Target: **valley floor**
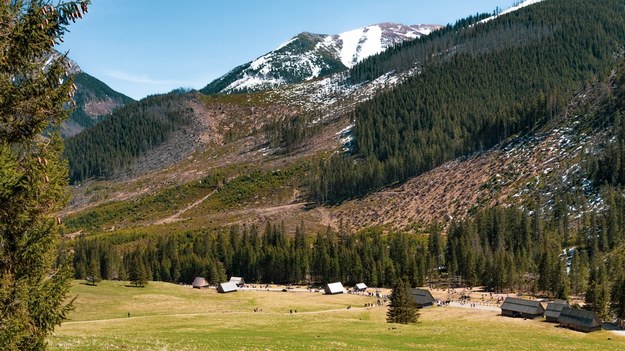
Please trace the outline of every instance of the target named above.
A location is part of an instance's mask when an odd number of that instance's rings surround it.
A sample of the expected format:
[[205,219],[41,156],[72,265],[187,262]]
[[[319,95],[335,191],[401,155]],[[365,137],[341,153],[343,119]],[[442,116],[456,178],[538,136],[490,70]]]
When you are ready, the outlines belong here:
[[316,350],[339,349],[366,350],[560,350],[613,350],[625,348],[625,338],[609,331],[586,334],[559,328],[547,322],[500,317],[496,308],[459,308],[455,306],[422,309],[418,325],[395,325],[385,323],[386,307],[365,307],[378,301],[375,297],[347,294],[326,296],[319,292],[293,291],[244,291],[228,294],[218,294],[213,290],[199,290],[172,284],[152,282],[145,288],[128,288],[124,282],[103,282],[94,287],[75,281],[71,292],[78,295],[75,303],[76,309],[49,340],[50,350],[292,350],[297,349]]

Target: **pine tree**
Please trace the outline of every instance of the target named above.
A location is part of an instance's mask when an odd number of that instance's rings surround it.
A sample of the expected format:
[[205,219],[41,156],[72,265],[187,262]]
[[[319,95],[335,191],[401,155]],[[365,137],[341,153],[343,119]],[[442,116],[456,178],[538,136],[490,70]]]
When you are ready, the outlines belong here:
[[610,301],[610,290],[608,284],[608,280],[605,266],[602,260],[598,259],[590,273],[588,286],[585,298],[585,301],[592,310],[596,312],[600,318],[606,318],[608,314],[608,309]]
[[97,262],[95,258],[93,258],[87,263],[86,270],[86,276],[85,278],[88,283],[92,285],[95,285],[96,283],[101,281],[100,272],[100,266],[98,262]]
[[586,252],[577,249],[573,255],[571,266],[570,275],[570,279],[572,291],[576,294],[579,294],[586,291],[589,275],[588,264],[588,258]]
[[136,287],[144,287],[147,283],[148,279],[148,275],[146,267],[142,257],[145,254],[139,253],[135,253],[131,259],[131,263],[129,273],[129,280],[131,284]]
[[554,289],[555,289],[554,293],[556,298],[564,300],[568,300],[570,292],[570,282],[566,270],[566,266],[565,262],[561,260],[559,267],[554,267]]
[[408,279],[404,278],[397,280],[393,287],[392,293],[390,297],[390,304],[387,313],[387,323],[413,324],[416,323],[420,314],[410,294],[411,287]]
[[0,205],[0,304],[0,344],[3,350],[41,350],[46,348],[46,338],[66,317],[71,305],[65,302],[72,274],[67,262],[55,263],[60,220],[56,215],[67,201],[67,166],[60,158],[63,143],[58,135],[44,136],[42,132],[57,125],[68,116],[66,105],[73,93],[72,79],[67,76],[68,61],[61,55],[53,55],[53,46],[63,37],[70,20],[74,21],[86,12],[89,1],[56,2],[54,8],[49,0],[14,1],[0,1],[0,50],[2,54],[0,62]]

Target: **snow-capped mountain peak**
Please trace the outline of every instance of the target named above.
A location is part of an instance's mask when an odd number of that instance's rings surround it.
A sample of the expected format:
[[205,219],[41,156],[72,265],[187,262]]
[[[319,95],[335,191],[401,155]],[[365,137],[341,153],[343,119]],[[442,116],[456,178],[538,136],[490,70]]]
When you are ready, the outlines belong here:
[[341,61],[345,66],[349,68],[368,57],[379,53],[394,45],[398,44],[404,41],[415,39],[423,35],[426,35],[439,26],[424,25],[418,26],[408,26],[400,24],[385,23],[360,28],[346,32],[333,36],[326,37],[324,43],[330,47],[334,47],[339,51]]
[[314,34],[305,32],[301,33],[282,44],[272,51],[248,63],[238,67],[206,86],[202,91],[206,93],[228,93],[238,91],[263,90],[285,84],[298,83],[346,70],[368,57],[379,53],[394,45],[426,35],[441,27],[437,25],[418,25],[408,26],[400,24],[383,23],[356,29],[335,35]]

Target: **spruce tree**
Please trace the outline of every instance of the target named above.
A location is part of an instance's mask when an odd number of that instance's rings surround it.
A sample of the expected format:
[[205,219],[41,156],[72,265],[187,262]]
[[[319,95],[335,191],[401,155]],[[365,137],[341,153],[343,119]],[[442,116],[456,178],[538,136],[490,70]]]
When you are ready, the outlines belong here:
[[99,265],[93,257],[92,259],[88,261],[86,268],[86,275],[85,280],[91,285],[95,285],[98,280],[99,282]]
[[605,265],[601,259],[597,259],[595,266],[590,273],[588,286],[585,297],[585,301],[590,309],[596,312],[600,318],[606,318],[608,315],[608,309],[610,301],[610,290]]
[[44,131],[56,126],[68,116],[67,104],[74,91],[72,80],[68,75],[68,60],[62,55],[54,54],[53,46],[61,40],[70,21],[82,18],[90,1],[55,2],[55,8],[50,0],[13,0],[0,2],[0,124],[0,307],[0,344],[3,350],[41,350],[46,348],[46,338],[65,318],[71,306],[66,299],[72,274],[67,261],[56,262],[60,222],[57,214],[67,201],[67,166],[60,158],[62,151],[62,141],[58,135],[44,135]]
[[147,284],[148,280],[148,276],[146,267],[142,257],[144,254],[140,252],[133,253],[131,260],[131,264],[129,270],[129,280],[131,284],[136,287],[143,287]]
[[392,293],[390,297],[390,304],[387,313],[387,322],[390,323],[411,324],[416,323],[420,314],[414,302],[410,293],[411,287],[408,278],[403,278],[397,280],[393,287]]
[[616,317],[621,320],[621,324],[625,324],[625,277],[623,277],[616,281],[613,286],[612,291],[612,310]]

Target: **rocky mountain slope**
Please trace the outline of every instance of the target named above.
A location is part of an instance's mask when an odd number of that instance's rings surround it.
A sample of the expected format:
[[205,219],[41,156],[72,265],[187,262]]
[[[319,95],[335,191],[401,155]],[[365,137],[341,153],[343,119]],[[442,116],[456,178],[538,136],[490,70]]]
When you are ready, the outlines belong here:
[[[603,79],[593,85],[589,79],[586,88],[539,100],[532,112],[547,121],[505,138],[492,148],[462,156],[405,181],[389,184],[377,191],[333,206],[312,204],[307,196],[311,175],[332,156],[352,148],[354,121],[352,112],[365,101],[420,74],[424,67],[414,66],[412,70],[382,74],[376,80],[350,85],[348,73],[338,72],[319,79],[284,85],[267,91],[215,96],[194,96],[192,105],[183,104],[185,111],[190,111],[194,122],[176,131],[176,137],[143,154],[124,167],[126,177],[84,182],[74,188],[75,199],[66,212],[68,231],[96,232],[137,228],[150,232],[172,232],[230,225],[283,221],[289,229],[302,223],[309,228],[338,227],[341,222],[353,228],[380,226],[389,229],[416,229],[432,221],[446,222],[471,215],[480,209],[497,204],[522,204],[522,200],[540,196],[548,203],[565,180],[573,182],[569,186],[589,199],[589,207],[601,205],[597,184],[590,184],[582,162],[586,154],[595,152],[611,139],[606,130],[593,125],[593,121],[606,116],[594,113],[610,94],[610,82]],[[472,32],[446,27],[447,33],[462,33],[451,40],[444,37],[431,41],[440,46],[441,66],[455,60],[461,47],[466,51],[471,48],[452,41],[470,39],[469,43],[483,51],[513,50],[513,44],[496,46],[502,36],[529,32],[506,21],[492,20],[485,24],[496,40],[475,37]],[[273,124],[302,115],[308,118],[302,132],[307,137],[288,151],[270,142],[273,133],[281,129]],[[307,40],[307,45],[317,47],[321,39],[308,34],[303,38],[297,37],[279,49]],[[553,33],[541,27],[537,29],[538,39],[548,38]],[[258,66],[274,67],[273,60],[258,61]],[[531,45],[528,40],[520,40],[518,46]],[[514,106],[520,110],[526,106],[520,102]],[[359,57],[346,55],[355,63]],[[363,158],[355,158],[352,163],[361,163]],[[454,51],[444,46],[448,41]],[[525,104],[533,107],[534,101]]]
[[74,77],[77,90],[73,99],[76,105],[68,120],[64,122],[61,128],[61,133],[63,137],[67,138],[77,134],[86,128],[96,124],[117,109],[126,104],[134,101],[133,99],[125,95],[114,90],[98,79],[90,75],[82,70],[79,65],[67,58],[69,64],[70,72]]
[[[289,231],[303,223],[308,229],[345,226],[355,230],[375,226],[391,230],[419,231],[433,221],[447,224],[494,205],[520,205],[533,198],[539,197],[552,207],[556,202],[555,194],[564,187],[572,194],[581,193],[588,199],[587,209],[600,209],[603,205],[598,186],[587,179],[585,156],[599,151],[599,146],[614,138],[613,133],[595,122],[603,118],[601,107],[611,95],[609,82],[599,82],[577,93],[564,111],[548,125],[530,134],[514,137],[490,150],[448,162],[408,181],[335,206],[319,206],[309,203],[302,192],[302,181],[317,157],[331,152],[341,145],[350,120],[339,118],[293,154],[283,155],[265,147],[263,139],[251,134],[233,143],[216,144],[202,152],[197,151],[176,165],[120,182],[91,182],[74,189],[76,196],[68,212],[70,230],[95,231],[141,227],[149,231],[169,231],[238,224],[284,223]],[[226,119],[245,108],[231,101],[221,101],[204,111],[207,117],[219,115]],[[220,178],[218,187],[202,186]],[[167,205],[154,207],[165,199]],[[84,218],[90,218],[90,225],[85,225]],[[571,211],[578,211],[575,206],[571,202]],[[111,215],[119,212],[121,217]]]
[[361,28],[335,35],[316,34],[304,32],[297,35],[275,49],[253,61],[237,67],[225,75],[208,84],[201,91],[206,94],[248,91],[257,91],[282,85],[307,81],[334,73],[344,71],[366,58],[379,53],[397,44],[426,35],[441,27],[437,25],[414,25],[410,26],[390,23],[382,23]]

